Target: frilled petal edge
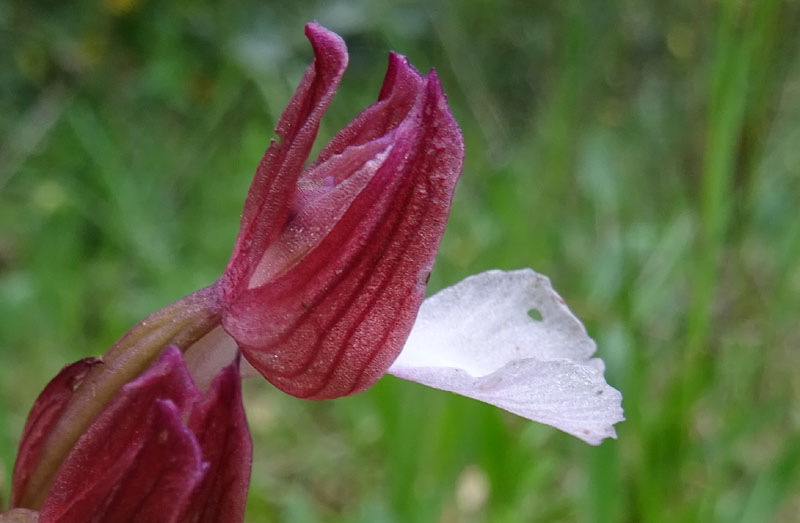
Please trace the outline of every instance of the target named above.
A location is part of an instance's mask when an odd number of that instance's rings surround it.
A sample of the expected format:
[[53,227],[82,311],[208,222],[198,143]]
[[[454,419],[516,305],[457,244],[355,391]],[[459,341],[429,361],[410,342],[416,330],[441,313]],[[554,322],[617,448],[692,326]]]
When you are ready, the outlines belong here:
[[614,424],[624,420],[621,404],[622,394],[605,382],[602,360],[591,357],[597,348],[583,326],[553,289],[548,278],[528,269],[507,272],[494,270],[469,277],[425,300],[403,350],[388,372],[398,377],[484,401],[524,417],[553,426],[596,446],[606,437],[616,438]]

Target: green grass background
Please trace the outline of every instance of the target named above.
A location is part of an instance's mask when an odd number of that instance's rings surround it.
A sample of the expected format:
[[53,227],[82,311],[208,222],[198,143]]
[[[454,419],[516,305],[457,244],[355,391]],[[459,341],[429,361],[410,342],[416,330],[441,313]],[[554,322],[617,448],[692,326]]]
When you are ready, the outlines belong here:
[[622,390],[627,421],[618,426],[619,439],[595,448],[557,431],[475,402],[387,377],[366,394],[314,404],[285,396],[258,379],[246,383],[246,402],[256,450],[247,520],[301,522],[795,521],[800,509],[800,213],[800,1],[708,1],[413,1],[159,2],[144,0],[85,0],[67,3],[2,0],[0,6],[0,463],[0,489],[7,498],[15,451],[28,409],[46,382],[67,362],[100,353],[143,316],[216,279],[230,254],[246,189],[279,115],[311,57],[301,26],[313,18],[344,35],[352,62],[320,132],[324,141],[377,96],[389,48],[407,55],[420,70],[436,67],[467,141],[466,163],[430,286],[431,292],[484,269],[530,267],[547,274],[597,341],[610,383]]

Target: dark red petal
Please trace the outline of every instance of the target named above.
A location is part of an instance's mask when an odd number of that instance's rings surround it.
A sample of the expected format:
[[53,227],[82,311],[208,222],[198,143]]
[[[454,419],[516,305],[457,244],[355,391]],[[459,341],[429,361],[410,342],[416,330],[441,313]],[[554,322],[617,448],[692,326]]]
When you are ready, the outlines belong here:
[[340,131],[321,152],[314,166],[326,161],[333,155],[342,153],[347,147],[363,144],[378,138],[395,128],[405,119],[417,99],[424,80],[415,68],[411,66],[405,57],[392,52],[389,56],[389,61],[387,70],[377,103],[373,104],[356,117],[353,121]]
[[290,215],[278,237],[264,252],[248,281],[248,288],[261,286],[292,267],[328,234],[358,194],[374,175],[380,163],[396,141],[396,128],[407,116],[419,95],[424,80],[404,57],[392,53],[379,101],[366,109],[333,138],[314,164],[302,173],[293,200]]
[[95,358],[86,358],[63,368],[57,376],[49,383],[36,400],[28,417],[21,441],[13,475],[11,505],[16,506],[19,500],[23,498],[31,472],[34,468],[39,458],[42,446],[53,425],[59,418],[65,406],[90,369],[95,365],[100,364],[102,360]]
[[[392,150],[324,239],[290,270],[266,284],[243,292],[223,317],[223,326],[238,342],[248,360],[274,385],[292,395],[317,399],[330,398],[365,390],[385,372],[402,348],[417,313],[449,211],[455,184],[460,174],[463,160],[463,141],[436,76],[432,73],[418,92],[415,106],[394,131]],[[365,120],[360,127],[370,126]]]
[[222,281],[225,300],[230,302],[246,287],[249,276],[266,248],[277,238],[289,214],[298,179],[318,132],[320,120],[327,108],[346,67],[348,58],[345,45],[339,36],[315,23],[306,25],[306,34],[313,46],[315,57],[313,62],[306,72],[276,127],[279,141],[273,142],[267,150],[257,170],[244,207],[239,234],[229,263]]
[[[181,414],[175,404],[168,400],[155,400],[146,413],[137,411],[129,414],[144,414],[131,437],[107,433],[104,437],[112,440],[129,439],[119,450],[114,440],[103,446],[101,441],[93,441],[94,445],[80,446],[71,454],[58,476],[41,511],[42,521],[75,522],[103,521],[124,522],[149,521],[174,522],[187,501],[190,493],[203,476],[204,470],[199,447],[192,435],[181,423]],[[118,411],[116,421],[127,414]],[[89,448],[100,453],[91,454]]]
[[209,465],[206,474],[191,496],[187,510],[179,519],[184,522],[206,522],[210,523],[227,522],[240,522],[244,520],[244,512],[252,461],[252,441],[249,433],[242,403],[240,378],[238,370],[239,362],[238,356],[234,363],[226,368],[216,377],[204,399],[194,407],[188,422],[188,427],[195,435],[200,446],[204,461]]
[[200,449],[194,437],[181,421],[200,394],[193,385],[178,348],[168,347],[153,366],[131,383],[125,385],[79,440],[56,475],[41,512],[41,520],[62,522],[105,521],[173,521],[184,508],[190,494],[200,480],[204,472]]

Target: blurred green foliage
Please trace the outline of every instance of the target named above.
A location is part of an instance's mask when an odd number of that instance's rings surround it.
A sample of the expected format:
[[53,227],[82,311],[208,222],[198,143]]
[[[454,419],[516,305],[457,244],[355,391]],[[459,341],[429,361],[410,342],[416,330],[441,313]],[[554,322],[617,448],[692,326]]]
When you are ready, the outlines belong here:
[[466,139],[468,157],[430,289],[435,290],[483,269],[531,266],[550,277],[596,339],[610,382],[623,391],[627,420],[618,426],[619,439],[596,447],[478,403],[387,377],[364,395],[316,404],[286,397],[259,380],[246,383],[246,401],[256,449],[248,521],[444,522],[627,521],[792,521],[800,511],[800,334],[796,319],[800,301],[800,1],[549,1],[165,2],[141,0],[85,0],[67,3],[2,0],[0,7],[0,341],[0,490],[5,495],[24,418],[39,390],[67,362],[100,353],[141,317],[216,279],[228,259],[249,181],[284,106],[311,57],[301,26],[313,18],[344,35],[352,62],[320,133],[328,138],[377,96],[388,49],[397,49],[423,70],[436,66]]

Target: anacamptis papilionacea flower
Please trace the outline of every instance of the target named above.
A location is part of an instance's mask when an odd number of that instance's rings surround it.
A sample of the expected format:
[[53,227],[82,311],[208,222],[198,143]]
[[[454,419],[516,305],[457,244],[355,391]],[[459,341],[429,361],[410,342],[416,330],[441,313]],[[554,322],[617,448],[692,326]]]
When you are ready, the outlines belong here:
[[[40,395],[29,416],[14,471],[11,508],[0,521],[242,521],[251,464],[252,446],[241,402],[239,367],[241,358],[279,389],[298,398],[329,399],[365,391],[386,373],[481,400],[528,418],[550,424],[594,444],[615,435],[613,425],[622,419],[621,395],[604,381],[602,361],[591,358],[596,346],[546,279],[531,270],[490,271],[475,275],[424,300],[426,285],[445,226],[464,155],[464,143],[435,72],[422,76],[403,56],[392,54],[379,98],[336,135],[312,163],[305,165],[323,117],[349,59],[342,38],[313,22],[305,27],[315,56],[277,125],[278,139],[271,142],[257,170],[247,198],[232,257],[220,280],[149,316],[124,335],[103,357],[85,359],[64,368]],[[527,315],[532,308],[540,311],[539,321]]]

